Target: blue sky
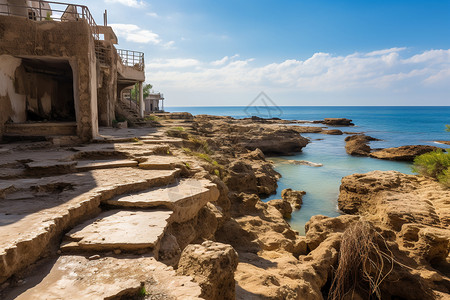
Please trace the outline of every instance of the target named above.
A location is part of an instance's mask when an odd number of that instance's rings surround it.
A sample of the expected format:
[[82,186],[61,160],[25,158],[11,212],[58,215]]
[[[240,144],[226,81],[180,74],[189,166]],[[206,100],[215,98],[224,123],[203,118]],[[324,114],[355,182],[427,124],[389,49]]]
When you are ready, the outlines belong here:
[[104,9],[108,9],[108,22],[115,30],[119,38],[118,48],[133,49],[145,52],[147,81],[153,84],[155,89],[165,94],[167,105],[175,106],[206,105],[245,105],[263,90],[279,105],[450,105],[450,1],[394,1],[335,1],[270,1],[266,0],[216,1],[194,0],[151,1],[129,0],[77,1],[88,6],[98,23],[102,23]]

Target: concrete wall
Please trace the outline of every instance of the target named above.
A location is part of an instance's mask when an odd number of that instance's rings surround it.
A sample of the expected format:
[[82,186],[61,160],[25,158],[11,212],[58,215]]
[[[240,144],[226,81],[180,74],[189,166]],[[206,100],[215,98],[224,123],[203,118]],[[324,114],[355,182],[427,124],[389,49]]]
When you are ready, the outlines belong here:
[[97,99],[97,70],[94,43],[89,26],[85,20],[69,22],[44,21],[38,22],[19,17],[7,16],[0,16],[0,101],[1,105],[0,116],[0,131],[2,131],[4,123],[8,121],[17,122],[24,122],[24,111],[25,95],[17,94],[13,80],[16,69],[20,66],[20,58],[63,58],[68,60],[73,72],[74,95],[78,136],[83,140],[88,140],[98,134]]
[[105,63],[100,64],[98,94],[98,108],[99,126],[112,126],[112,122],[115,118],[115,106],[117,99],[117,65],[116,63],[118,54],[111,42],[105,41],[103,44],[103,48],[108,50],[105,56]]

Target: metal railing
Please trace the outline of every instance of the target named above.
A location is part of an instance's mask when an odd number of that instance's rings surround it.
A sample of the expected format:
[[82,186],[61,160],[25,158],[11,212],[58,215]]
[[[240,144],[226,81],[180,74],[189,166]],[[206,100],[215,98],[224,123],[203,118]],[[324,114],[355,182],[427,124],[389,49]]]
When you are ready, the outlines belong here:
[[[61,22],[76,21],[81,19],[86,20],[90,27],[95,43],[96,55],[100,63],[105,63],[111,49],[106,48],[101,46],[99,28],[94,19],[87,6],[60,2],[37,0],[24,0],[22,4],[0,3],[0,15],[17,16],[25,17],[37,21],[57,21]],[[116,49],[119,55],[123,64],[134,68],[140,71],[144,71],[144,53],[135,51]]]
[[145,67],[144,60],[144,54],[145,53],[136,51],[120,49],[117,49],[118,54],[121,60],[123,65],[127,66],[132,67],[140,71],[144,71]]
[[26,17],[32,20],[41,21],[58,21],[62,22],[71,21],[77,21],[81,19],[85,19],[90,26],[94,40],[99,40],[100,38],[98,27],[87,6],[67,3],[39,0],[30,0],[26,1],[25,0],[23,5],[6,3],[0,3],[0,15],[19,16]]

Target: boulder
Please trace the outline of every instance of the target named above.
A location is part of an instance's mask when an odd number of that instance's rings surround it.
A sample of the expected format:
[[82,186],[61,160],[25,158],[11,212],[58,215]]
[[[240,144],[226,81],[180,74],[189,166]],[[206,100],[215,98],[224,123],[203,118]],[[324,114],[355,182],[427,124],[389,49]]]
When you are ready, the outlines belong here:
[[368,156],[370,153],[371,149],[369,145],[367,144],[371,141],[377,141],[378,139],[369,136],[363,135],[353,135],[345,138],[346,143],[345,147],[346,151],[349,155],[364,156]]
[[344,133],[340,130],[334,129],[332,130],[324,130],[319,133],[325,134],[332,135],[341,135]]
[[206,241],[199,245],[188,245],[183,251],[178,265],[177,274],[182,275],[192,276],[195,282],[199,284],[202,290],[201,297],[208,300],[218,300],[235,299],[235,284],[234,273],[238,264],[238,256],[236,251],[229,245],[210,241]]
[[440,149],[442,149],[438,147],[425,145],[407,145],[409,146],[404,146],[392,148],[388,148],[376,151],[371,153],[370,156],[374,158],[391,160],[404,161],[413,161],[415,157],[426,153]]
[[302,197],[307,193],[304,191],[296,191],[289,188],[288,189],[284,189],[281,193],[282,199],[285,200],[291,204],[294,209],[300,209],[302,204]]
[[291,218],[292,208],[291,204],[286,200],[284,199],[275,199],[267,202],[267,204],[268,204],[276,208],[283,216],[283,218],[287,218],[287,219]]
[[355,124],[353,124],[351,119],[341,118],[325,118],[323,122],[323,123],[327,125],[338,126],[352,126]]
[[298,132],[284,126],[274,128],[274,130],[266,130],[258,132],[251,132],[241,135],[241,140],[239,141],[239,145],[250,150],[254,150],[258,148],[265,154],[286,155],[290,155],[297,152],[301,152],[301,149],[308,144],[308,139],[304,138],[298,134]]
[[246,162],[242,160],[236,160],[230,164],[228,171],[228,175],[224,178],[224,182],[230,190],[238,192],[257,192],[258,188],[257,187],[257,179],[253,170],[252,166]]

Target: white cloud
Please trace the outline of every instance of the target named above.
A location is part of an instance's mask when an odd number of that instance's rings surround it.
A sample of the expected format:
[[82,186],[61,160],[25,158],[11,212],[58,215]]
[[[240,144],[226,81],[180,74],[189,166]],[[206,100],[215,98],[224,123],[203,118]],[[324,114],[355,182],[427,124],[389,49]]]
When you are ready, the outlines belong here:
[[223,57],[222,59],[211,62],[211,65],[216,66],[220,66],[225,64],[229,59],[229,57],[227,56]]
[[145,1],[139,0],[105,0],[106,3],[119,3],[130,7],[139,8],[145,7],[146,5]]
[[151,69],[174,69],[192,67],[201,65],[199,61],[195,59],[188,59],[176,58],[174,59],[159,59],[153,60],[148,63],[146,63],[146,66]]
[[239,59],[235,56],[231,58],[227,56],[212,62],[202,62],[193,58],[157,60],[147,62],[148,69],[147,78],[156,85],[164,88],[181,90],[187,87],[194,90],[219,92],[225,89],[239,91],[249,90],[274,89],[286,91],[325,93],[378,90],[391,91],[408,91],[413,94],[417,89],[434,87],[445,82],[450,82],[450,50],[431,50],[408,57],[402,57],[402,52],[406,48],[392,48],[365,53],[355,53],[344,56],[338,56],[327,53],[316,53],[305,60],[291,59],[258,66],[253,59]]
[[155,12],[147,12],[146,15],[154,18],[158,18],[160,16]]
[[394,48],[379,50],[373,51],[366,54],[366,56],[375,56],[387,54],[393,53],[400,52],[407,49],[405,48],[407,47],[394,47]]
[[149,30],[143,29],[136,25],[132,24],[109,24],[113,29],[118,37],[122,37],[131,42],[150,44],[159,44],[161,41],[159,35]]
[[175,49],[175,41],[170,41],[166,43],[163,45],[164,48],[169,49]]

